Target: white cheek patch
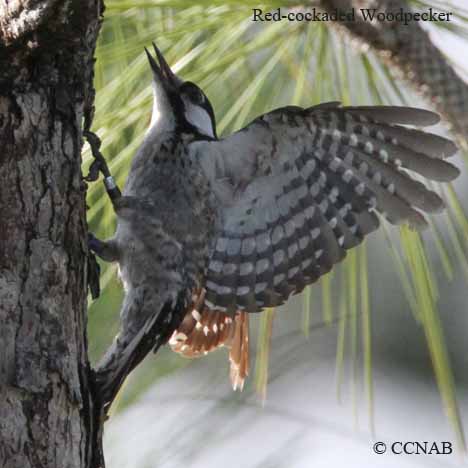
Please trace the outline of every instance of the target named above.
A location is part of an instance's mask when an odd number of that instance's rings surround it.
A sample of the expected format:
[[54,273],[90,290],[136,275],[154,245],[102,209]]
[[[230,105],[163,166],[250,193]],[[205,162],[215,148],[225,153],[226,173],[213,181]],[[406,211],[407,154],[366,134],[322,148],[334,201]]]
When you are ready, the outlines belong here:
[[183,99],[185,107],[185,117],[187,121],[199,129],[201,133],[210,137],[214,137],[211,118],[207,111],[201,107],[195,105],[186,99],[184,97]]

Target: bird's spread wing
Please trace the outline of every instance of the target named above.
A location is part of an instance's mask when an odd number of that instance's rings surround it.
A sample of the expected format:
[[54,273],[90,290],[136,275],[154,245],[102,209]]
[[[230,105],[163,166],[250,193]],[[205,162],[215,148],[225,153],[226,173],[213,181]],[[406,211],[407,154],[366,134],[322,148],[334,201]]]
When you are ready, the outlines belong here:
[[345,251],[359,244],[364,236],[379,226],[376,210],[394,224],[406,222],[416,228],[424,227],[426,222],[421,212],[438,212],[444,207],[440,197],[411,176],[411,172],[435,181],[451,181],[460,171],[443,159],[456,153],[456,146],[445,138],[405,127],[410,124],[420,127],[436,124],[440,117],[426,110],[402,107],[341,107],[335,102],[306,109],[283,108],[259,117],[242,130],[222,140],[211,142],[197,142],[194,149],[219,198],[223,229],[215,243],[206,278],[206,302],[211,309],[234,311],[239,309],[251,312],[283,303],[291,293],[296,293],[328,271],[345,256]]

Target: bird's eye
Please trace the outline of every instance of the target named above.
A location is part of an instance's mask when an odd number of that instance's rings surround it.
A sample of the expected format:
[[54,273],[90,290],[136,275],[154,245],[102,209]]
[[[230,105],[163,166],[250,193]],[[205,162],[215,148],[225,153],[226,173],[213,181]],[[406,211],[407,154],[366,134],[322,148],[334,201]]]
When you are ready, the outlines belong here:
[[195,104],[200,105],[204,103],[205,99],[205,97],[203,93],[200,88],[194,84],[190,82],[187,82],[183,84],[183,93]]

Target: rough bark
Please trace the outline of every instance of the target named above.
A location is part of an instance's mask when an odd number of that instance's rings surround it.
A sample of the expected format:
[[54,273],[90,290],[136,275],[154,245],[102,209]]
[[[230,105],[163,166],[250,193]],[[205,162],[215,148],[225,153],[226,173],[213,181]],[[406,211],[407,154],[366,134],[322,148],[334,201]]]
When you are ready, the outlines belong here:
[[84,121],[89,124],[94,95],[92,84],[93,56],[103,8],[101,0],[46,1],[30,0],[0,0],[0,325],[0,466],[9,468],[72,467],[87,467],[90,463],[92,447],[92,426],[89,371],[86,335],[86,242],[85,193],[81,178],[82,125]]
[[[460,78],[449,64],[442,53],[432,42],[428,34],[418,22],[411,22],[407,25],[401,22],[366,22],[360,19],[360,15],[356,15],[357,21],[331,24],[349,32],[352,37],[373,48],[383,60],[387,62],[393,70],[397,72],[419,93],[428,100],[447,121],[458,142],[463,148],[468,149],[468,85]],[[321,0],[323,8],[329,11],[337,8],[344,11],[349,11],[353,6],[358,12],[360,8],[376,8],[382,11],[397,11],[401,8],[410,12],[408,4],[405,0]]]

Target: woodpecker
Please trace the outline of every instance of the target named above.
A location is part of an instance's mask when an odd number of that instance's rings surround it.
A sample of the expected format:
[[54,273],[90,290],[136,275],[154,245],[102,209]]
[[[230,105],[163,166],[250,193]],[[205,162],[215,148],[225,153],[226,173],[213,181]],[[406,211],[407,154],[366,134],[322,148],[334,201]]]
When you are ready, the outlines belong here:
[[425,127],[438,123],[439,115],[423,109],[391,106],[342,106],[337,101],[306,108],[289,106],[277,109],[256,118],[244,128],[224,138],[218,138],[213,108],[205,93],[196,85],[175,75],[154,43],[155,58],[146,50],[153,77],[153,107],[151,121],[143,141],[132,162],[122,195],[110,175],[105,173],[105,184],[111,195],[118,221],[115,235],[104,243],[90,234],[90,249],[105,260],[117,262],[125,290],[119,334],[97,367],[96,374],[105,396],[110,401],[123,380],[148,352],[168,343],[174,351],[188,357],[196,357],[223,346],[230,348],[231,380],[234,388],[241,388],[248,373],[248,314],[278,306],[329,271],[346,256],[346,251],[360,244],[365,236],[378,228],[381,216],[393,224],[406,223],[417,230],[428,224],[423,214],[440,212],[444,206],[442,199],[421,182],[421,178],[443,182],[454,180],[460,171],[446,160],[458,150],[451,140],[407,126]]

